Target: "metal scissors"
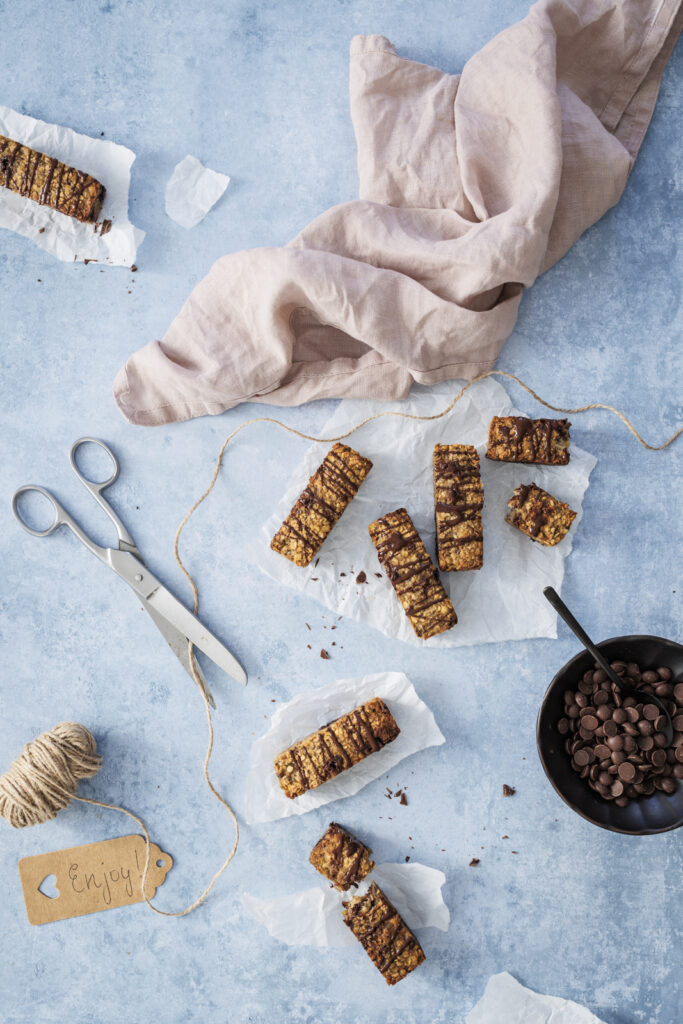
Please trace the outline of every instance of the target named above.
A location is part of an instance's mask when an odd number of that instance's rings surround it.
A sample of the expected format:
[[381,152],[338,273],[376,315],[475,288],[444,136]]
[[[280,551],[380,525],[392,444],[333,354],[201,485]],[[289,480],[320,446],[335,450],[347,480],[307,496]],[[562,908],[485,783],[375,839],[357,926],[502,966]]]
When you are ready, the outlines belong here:
[[[119,473],[119,462],[111,449],[103,441],[85,436],[75,442],[70,451],[70,464],[77,477],[114,524],[118,537],[118,548],[104,548],[95,543],[83,530],[51,492],[37,485],[27,485],[19,488],[11,499],[12,511],[22,527],[33,536],[47,537],[61,526],[67,526],[89,551],[107,565],[131,587],[178,659],[192,679],[191,657],[208,702],[215,708],[215,703],[200,667],[190,652],[189,642],[205,654],[224,671],[245,686],[248,678],[241,665],[216,637],[150,572],[126,527],[103,495],[104,491],[117,480]],[[76,457],[79,449],[84,444],[96,444],[108,454],[114,468],[109,478],[99,483],[88,479],[77,465]],[[52,505],[55,515],[53,522],[46,530],[33,529],[21,515],[18,502],[22,495],[29,492],[36,492],[44,496]]]

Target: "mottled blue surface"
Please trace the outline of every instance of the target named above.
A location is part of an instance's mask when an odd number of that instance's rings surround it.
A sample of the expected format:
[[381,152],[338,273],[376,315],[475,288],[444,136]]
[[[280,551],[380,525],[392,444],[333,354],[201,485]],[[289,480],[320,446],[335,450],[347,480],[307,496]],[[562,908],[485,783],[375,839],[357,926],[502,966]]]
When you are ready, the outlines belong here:
[[[74,438],[88,433],[108,439],[123,461],[114,499],[149,563],[181,595],[188,591],[171,553],[174,528],[206,484],[222,437],[254,409],[166,428],[133,428],[122,420],[110,395],[113,376],[130,352],[162,333],[194,283],[228,250],[285,242],[319,211],[356,194],[355,150],[347,103],[347,48],[354,33],[384,33],[403,54],[454,71],[494,33],[525,14],[527,0],[460,0],[240,3],[242,2],[0,2],[0,101],[35,116],[127,144],[138,154],[132,173],[131,217],[149,233],[137,259],[140,272],[59,263],[22,238],[0,235],[0,322],[2,326],[2,699],[0,745],[3,766],[38,732],[68,718],[84,722],[96,733],[105,767],[81,792],[124,804],[144,816],[156,840],[176,858],[158,902],[171,910],[194,898],[233,842],[231,828],[203,787],[199,766],[206,738],[202,704],[128,591],[66,533],[41,542],[20,532],[9,514],[9,494],[29,479],[52,486],[102,539],[110,538],[99,513],[69,472],[66,453]],[[433,707],[448,742],[400,765],[387,782],[408,785],[409,806],[387,802],[380,779],[332,813],[370,838],[379,860],[410,857],[446,871],[452,930],[422,934],[429,963],[391,991],[359,950],[324,951],[280,946],[240,909],[242,890],[264,897],[315,884],[306,856],[332,809],[244,830],[237,858],[205,906],[187,918],[166,920],[139,906],[36,928],[27,923],[16,866],[17,858],[128,832],[124,818],[76,804],[51,824],[19,832],[0,827],[0,1017],[6,1024],[143,1022],[461,1022],[492,973],[506,969],[530,987],[583,1001],[609,1024],[680,1021],[680,834],[638,839],[601,832],[565,808],[546,781],[535,753],[535,716],[548,679],[577,648],[562,626],[559,639],[429,653],[405,647],[352,622],[339,622],[333,658],[320,661],[331,614],[249,570],[242,547],[279,498],[303,443],[260,426],[249,430],[230,453],[217,491],[187,530],[183,551],[200,584],[203,614],[249,669],[247,690],[209,669],[218,700],[215,779],[243,813],[245,761],[276,700],[336,678],[389,668],[404,669]],[[667,70],[654,119],[623,199],[524,299],[519,323],[499,362],[562,405],[606,400],[625,410],[649,440],[661,441],[680,415],[680,84],[681,50]],[[643,631],[679,638],[680,447],[661,453],[646,452],[613,417],[593,412],[574,418],[574,438],[599,457],[563,589],[596,638]],[[189,152],[233,178],[228,191],[203,223],[188,233],[165,217],[163,195],[172,167]],[[329,415],[332,402],[280,413],[285,421],[313,432]],[[501,783],[517,786],[516,797],[502,801]]]

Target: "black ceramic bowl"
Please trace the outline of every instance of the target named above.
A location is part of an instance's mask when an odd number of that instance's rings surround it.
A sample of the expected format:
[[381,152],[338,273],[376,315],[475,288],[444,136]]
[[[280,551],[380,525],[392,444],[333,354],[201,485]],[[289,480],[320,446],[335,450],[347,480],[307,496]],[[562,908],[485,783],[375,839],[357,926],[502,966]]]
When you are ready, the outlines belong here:
[[[540,708],[537,725],[537,747],[546,775],[561,798],[575,811],[594,824],[609,830],[632,835],[650,835],[675,829],[683,825],[683,783],[679,783],[676,792],[670,795],[657,791],[652,796],[631,801],[627,807],[620,808],[612,801],[605,801],[597,794],[572,770],[569,757],[564,748],[564,737],[556,730],[557,723],[564,714],[564,691],[576,688],[584,673],[595,666],[589,652],[582,651],[563,666],[550,683]],[[637,635],[608,639],[597,645],[608,661],[618,660],[635,661],[643,670],[665,666],[671,669],[675,681],[683,680],[683,646],[673,641],[654,636]]]

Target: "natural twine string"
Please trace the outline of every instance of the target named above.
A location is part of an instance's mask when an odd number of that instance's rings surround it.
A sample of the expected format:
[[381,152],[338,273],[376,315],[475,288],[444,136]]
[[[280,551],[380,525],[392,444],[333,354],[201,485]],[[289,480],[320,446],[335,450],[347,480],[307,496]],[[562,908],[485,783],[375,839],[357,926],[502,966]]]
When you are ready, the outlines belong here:
[[[151,840],[146,826],[140,818],[123,807],[76,795],[77,782],[95,775],[101,767],[101,759],[96,750],[94,737],[83,725],[69,722],[62,723],[28,744],[0,780],[0,813],[16,829],[52,820],[73,799],[123,813],[137,823],[144,833],[146,850],[141,886],[144,900],[155,913],[165,916],[185,916],[201,904],[234,857],[239,841],[239,827],[234,811],[212,783],[208,770],[214,743],[214,734],[211,710],[195,666],[193,645],[188,643],[193,679],[204,701],[208,727],[208,743],[203,765],[204,779],[212,794],[226,809],[234,824],[235,838],[230,853],[197,900],[181,911],[169,912],[158,909],[145,894],[151,851]],[[344,433],[334,437],[322,438],[307,434],[270,417],[253,418],[239,425],[225,439],[220,449],[209,486],[192,506],[178,527],[174,542],[174,556],[192,588],[195,615],[199,606],[198,588],[178,553],[180,537],[189,519],[212,492],[219,475],[225,450],[234,437],[246,427],[256,423],[271,423],[304,440],[327,443],[343,440],[371,421],[385,417],[394,417],[423,421],[437,420],[448,414],[471,386],[490,376],[501,376],[516,382],[543,406],[556,412],[572,414],[597,409],[609,410],[621,420],[642,446],[651,451],[664,450],[683,433],[682,427],[661,445],[652,445],[645,441],[623,413],[609,404],[591,403],[577,408],[563,408],[550,404],[518,377],[503,371],[494,370],[480,375],[464,385],[442,412],[425,416],[389,410],[371,415]]]

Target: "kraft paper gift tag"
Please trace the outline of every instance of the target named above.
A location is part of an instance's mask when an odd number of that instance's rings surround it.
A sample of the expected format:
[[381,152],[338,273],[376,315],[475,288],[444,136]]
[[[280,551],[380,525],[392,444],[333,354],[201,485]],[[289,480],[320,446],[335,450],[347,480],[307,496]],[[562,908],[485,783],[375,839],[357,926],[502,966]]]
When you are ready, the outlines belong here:
[[[28,917],[31,924],[38,925],[141,902],[143,898],[141,883],[145,860],[145,841],[141,835],[129,835],[86,845],[41,854],[19,860],[19,869]],[[152,842],[145,894],[151,900],[173,865],[172,858]],[[49,895],[48,879],[54,876],[57,895]]]

